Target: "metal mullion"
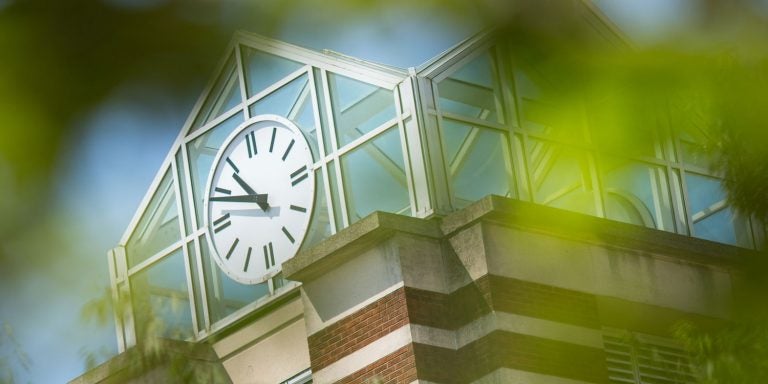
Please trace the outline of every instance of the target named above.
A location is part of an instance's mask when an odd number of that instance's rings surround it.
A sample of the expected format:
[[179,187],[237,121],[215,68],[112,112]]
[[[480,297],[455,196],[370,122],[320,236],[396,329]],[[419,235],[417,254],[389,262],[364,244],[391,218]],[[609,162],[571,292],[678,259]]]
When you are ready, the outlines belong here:
[[314,85],[307,81],[307,82],[302,89],[296,99],[293,103],[286,117],[290,120],[295,120],[296,116],[302,111],[302,107],[304,104],[309,93],[309,87]]
[[331,85],[328,79],[327,71],[321,69],[321,77],[323,84],[323,96],[327,111],[326,115],[329,126],[329,136],[331,136],[331,142],[332,158],[335,159],[334,164],[337,182],[337,191],[339,195],[340,206],[342,218],[342,224],[344,228],[349,226],[346,198],[341,171],[340,160],[337,137],[332,104],[331,102],[330,89]]
[[183,181],[188,192],[186,197],[188,202],[189,212],[191,218],[190,222],[192,226],[189,232],[191,233],[186,237],[193,235],[196,230],[200,227],[200,223],[197,222],[197,209],[191,182],[191,173],[189,167],[189,162],[187,146],[186,144],[181,146],[182,168],[184,175]]
[[[327,162],[325,150],[325,145],[324,141],[322,124],[324,123],[321,118],[320,111],[321,107],[319,97],[317,94],[317,81],[323,81],[315,78],[314,69],[310,68],[308,71],[308,78],[311,86],[310,93],[313,103],[313,116],[316,128],[315,132],[318,144],[318,150],[320,158],[317,162],[320,166],[323,177],[323,187],[332,235],[339,231],[336,227],[335,216],[330,188],[330,182],[328,178]],[[326,88],[324,84],[323,89]]]
[[[211,326],[210,313],[208,303],[207,286],[206,288],[203,263],[202,258],[202,246],[200,240],[201,236],[196,236],[193,240],[195,244],[195,255],[194,255],[198,272],[198,283],[200,291],[204,324],[204,331],[209,331]],[[205,333],[199,330],[198,334],[203,334]]]
[[128,269],[127,277],[130,277],[136,274],[149,267],[161,259],[171,254],[175,251],[181,248],[183,239],[175,242],[169,246],[156,253],[144,260],[138,264]]
[[502,124],[491,121],[480,119],[473,117],[457,114],[450,112],[446,112],[440,111],[440,114],[446,119],[458,121],[467,124],[482,126],[484,128],[492,129],[498,131],[505,133],[509,132],[509,128]]
[[194,339],[198,333],[199,329],[197,321],[196,305],[195,300],[193,283],[192,280],[191,267],[189,259],[190,255],[189,256],[188,245],[185,241],[182,246],[182,253],[184,261],[185,271],[188,293],[188,298],[190,307],[193,330],[194,337],[192,338]]
[[216,127],[220,124],[225,121],[242,111],[243,107],[243,103],[240,103],[228,111],[220,115],[212,120],[201,126],[193,132],[192,132],[184,138],[183,143],[187,144],[201,136]]
[[246,109],[247,109],[253,104],[269,96],[279,89],[297,79],[307,72],[311,70],[311,66],[305,65],[284,77],[263,90],[260,91],[254,95],[247,99],[245,99]]
[[186,225],[184,221],[184,215],[185,213],[183,207],[180,184],[180,178],[178,174],[178,165],[176,161],[175,151],[173,158],[171,162],[171,173],[174,188],[175,196],[176,208],[178,215],[179,226],[180,232],[180,236],[183,240],[186,236]]
[[108,267],[110,271],[110,291],[113,303],[112,310],[115,326],[117,340],[118,354],[126,350],[125,329],[122,317],[123,314],[119,312],[120,308],[119,290],[115,256],[115,251],[111,249],[108,253]]
[[248,120],[250,117],[247,100],[247,93],[245,81],[245,75],[242,56],[242,49],[240,44],[236,44],[234,50],[235,70],[238,77],[238,82],[240,90],[241,97],[241,101],[240,105],[242,106],[244,116],[244,120]]
[[690,200],[688,194],[688,190],[686,176],[686,171],[684,168],[680,168],[679,170],[681,189],[681,195],[683,206],[685,210],[685,215],[686,223],[688,230],[688,234],[695,237],[695,235],[690,205]]
[[238,30],[237,37],[242,44],[254,49],[280,57],[306,64],[326,70],[332,70],[346,76],[364,81],[391,90],[405,78],[406,74],[392,68],[386,68],[361,60],[353,61],[340,56],[334,56],[310,50],[305,48]]
[[398,125],[399,118],[396,117],[389,120],[384,123],[343,146],[335,151],[336,155],[340,156],[352,151],[356,149],[363,144],[375,138],[384,132],[393,127]]

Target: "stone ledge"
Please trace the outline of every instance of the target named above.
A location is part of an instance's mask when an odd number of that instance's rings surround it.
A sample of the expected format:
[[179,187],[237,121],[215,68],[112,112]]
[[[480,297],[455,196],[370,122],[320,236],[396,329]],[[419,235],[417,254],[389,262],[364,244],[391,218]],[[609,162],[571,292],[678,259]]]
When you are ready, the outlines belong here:
[[286,279],[297,281],[307,281],[333,268],[354,257],[371,246],[391,236],[396,232],[405,233],[439,239],[443,237],[438,221],[434,219],[422,219],[378,211],[369,215],[309,249],[301,252],[291,259],[282,264],[282,270]]
[[655,253],[698,263],[728,267],[736,267],[743,263],[744,258],[756,255],[755,251],[725,244],[616,221],[493,195],[490,195],[461,210],[446,216],[441,223],[442,232],[448,237],[469,226],[481,221],[528,230],[532,230],[552,235],[635,251]]

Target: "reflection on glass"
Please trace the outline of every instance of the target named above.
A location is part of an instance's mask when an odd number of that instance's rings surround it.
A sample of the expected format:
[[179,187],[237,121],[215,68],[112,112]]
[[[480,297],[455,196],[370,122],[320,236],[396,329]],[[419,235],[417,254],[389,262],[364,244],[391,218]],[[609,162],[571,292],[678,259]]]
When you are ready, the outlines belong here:
[[342,170],[344,187],[350,224],[377,210],[402,214],[410,215],[410,204],[402,150],[398,128],[391,128],[342,157]]
[[601,164],[603,172],[604,194],[604,201],[607,218],[615,220],[673,232],[675,231],[671,202],[666,173],[663,167],[615,158],[604,157]]
[[528,163],[531,183],[533,188],[534,198],[537,203],[596,216],[594,191],[592,184],[587,157],[584,152],[564,146],[540,140],[532,139],[528,141],[527,150]]
[[227,61],[219,77],[207,96],[194,122],[190,131],[194,131],[217,117],[230,110],[241,103],[241,96],[237,72],[233,55]]
[[570,102],[566,103],[554,96],[553,91],[554,85],[547,81],[541,74],[534,70],[518,67],[513,71],[517,103],[519,109],[520,123],[522,127],[531,132],[570,141],[582,141],[584,137],[584,128],[581,122],[583,118],[580,114],[581,106],[577,103]]
[[269,294],[268,282],[264,282],[259,284],[247,285],[239,283],[229,278],[218,266],[214,260],[205,236],[200,238],[202,260],[203,264],[208,304],[211,322],[214,323],[222,319],[243,307]]
[[330,73],[328,75],[335,127],[339,145],[343,146],[392,119],[396,116],[395,101],[392,91],[381,88],[336,74]]
[[176,242],[181,238],[175,192],[170,169],[164,175],[133,233],[131,235],[126,246],[126,250],[128,261],[128,267],[130,268]]
[[179,339],[185,339],[193,336],[192,316],[182,250],[179,249],[149,267],[136,274],[130,278],[132,293],[134,313],[137,321],[136,325],[141,339],[152,336]]
[[444,118],[443,123],[443,134],[448,172],[451,183],[456,208],[461,208],[489,194],[494,194],[509,197],[516,197],[511,187],[512,173],[511,161],[507,139],[505,134],[489,129],[474,127]]
[[500,103],[500,93],[497,89],[490,52],[485,52],[460,68],[438,84],[439,105],[442,112],[448,112],[491,121],[502,122],[502,118],[497,107]]
[[320,168],[315,171],[315,195],[313,212],[313,216],[310,223],[308,231],[301,248],[302,250],[307,249],[312,246],[331,235],[331,228],[326,195],[324,187],[323,173]]
[[214,159],[219,149],[224,141],[243,121],[242,115],[238,113],[223,122],[209,131],[193,140],[187,145],[191,180],[195,214],[198,223],[198,227],[202,226],[203,217],[203,198],[208,176]]
[[748,219],[742,217],[726,204],[726,196],[723,190],[719,179],[687,172],[685,176],[690,208],[689,216],[693,226],[693,236],[724,243],[750,248],[754,246],[751,236]]
[[308,83],[308,75],[301,76],[256,102],[250,106],[250,114],[252,117],[264,114],[275,114],[286,118],[294,122],[301,129],[308,141],[314,158],[318,160],[319,156],[314,115],[314,103],[311,96],[311,87]]
[[698,128],[694,126],[689,122],[685,123],[682,128],[678,129],[677,134],[679,142],[680,156],[682,161],[687,164],[701,167],[707,169],[710,165],[711,160],[704,146],[706,139],[702,131]]
[[302,67],[302,64],[247,47],[242,46],[241,51],[243,62],[247,95],[249,98],[292,73]]

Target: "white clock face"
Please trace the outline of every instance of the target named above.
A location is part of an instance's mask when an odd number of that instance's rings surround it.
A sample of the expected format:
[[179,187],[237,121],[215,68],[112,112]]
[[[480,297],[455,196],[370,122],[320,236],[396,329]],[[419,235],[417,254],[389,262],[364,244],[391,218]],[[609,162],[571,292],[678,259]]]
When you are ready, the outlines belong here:
[[299,129],[291,122],[278,116],[269,115],[252,118],[235,131],[224,143],[214,163],[205,197],[205,220],[214,257],[218,265],[229,277],[243,284],[254,284],[262,282],[279,270],[281,263],[295,255],[306,235],[313,208],[315,186],[312,155],[306,140]]

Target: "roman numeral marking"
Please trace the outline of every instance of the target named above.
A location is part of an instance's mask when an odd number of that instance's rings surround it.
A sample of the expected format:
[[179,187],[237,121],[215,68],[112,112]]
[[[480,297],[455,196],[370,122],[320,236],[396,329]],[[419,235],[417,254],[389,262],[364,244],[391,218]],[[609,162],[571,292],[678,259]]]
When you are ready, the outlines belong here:
[[266,269],[268,269],[273,266],[275,265],[273,247],[272,242],[269,242],[268,245],[264,245],[263,247],[264,257]]
[[228,260],[230,258],[239,242],[239,238],[236,238],[234,242],[232,244],[230,248],[227,253],[225,258]]
[[307,168],[307,166],[304,166],[299,169],[293,172],[290,176],[292,180],[292,186],[294,186],[308,177]]
[[233,169],[236,173],[239,173],[239,169],[238,168],[230,158],[227,158],[226,161]]
[[269,150],[270,154],[273,150],[274,145],[276,136],[276,132],[277,128],[275,126],[273,129]]
[[231,221],[229,219],[231,214],[227,213],[219,218],[213,222],[214,229],[214,233],[217,233],[224,229],[230,225],[231,225]]
[[288,230],[283,225],[282,230],[282,231],[286,236],[291,243],[295,243],[295,240]]
[[248,157],[251,158],[255,155],[257,154],[257,150],[254,131],[253,133],[253,131],[246,135],[246,141],[248,153]]
[[246,272],[248,268],[249,265],[252,248],[250,247],[249,246],[247,253],[245,262],[243,270],[243,272]]
[[231,195],[231,191],[227,189],[216,187],[215,190],[217,192],[229,195]]
[[285,161],[295,142],[295,139],[292,139],[282,157],[282,160]]
[[305,213],[307,210],[306,208],[298,206],[292,205],[290,205],[290,209],[296,211]]

